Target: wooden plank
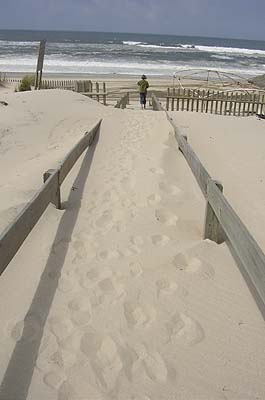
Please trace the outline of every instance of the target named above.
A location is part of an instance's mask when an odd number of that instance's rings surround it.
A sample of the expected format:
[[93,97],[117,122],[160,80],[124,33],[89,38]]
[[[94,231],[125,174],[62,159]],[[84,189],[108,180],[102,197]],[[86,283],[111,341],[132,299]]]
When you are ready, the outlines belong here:
[[264,113],[263,112],[264,102],[265,95],[263,95],[261,101],[260,110],[260,114]]
[[242,112],[243,116],[245,116],[246,108],[246,101],[244,98],[243,105],[243,111]]
[[194,102],[195,92],[193,89],[192,93],[191,108],[192,113],[194,110]]
[[[209,239],[219,244],[223,243],[225,240],[225,235],[223,231],[222,227],[209,201],[207,201],[206,206],[206,215],[205,220],[204,235],[204,239]],[[221,183],[217,181],[213,181],[217,187],[222,193],[223,191],[223,187]]]
[[236,115],[236,111],[238,96],[238,95],[236,92],[235,99],[233,109],[233,115],[235,116]]
[[200,187],[205,197],[207,194],[207,183],[210,178],[210,176],[207,171],[202,164],[196,154],[188,143],[184,136],[180,134],[179,130],[171,119],[169,119],[169,123],[170,122],[174,130],[176,139],[180,150],[183,154],[187,161]]
[[214,113],[217,114],[218,106],[218,100],[216,97],[215,102],[215,106]]
[[261,98],[261,96],[262,95],[258,94],[257,104],[256,113],[260,113]]
[[186,107],[187,111],[189,111],[189,107],[190,101],[191,93],[190,89],[188,89],[187,98],[187,109]]
[[250,113],[250,110],[252,98],[251,94],[249,97],[247,108],[247,114],[249,117]]
[[169,100],[170,92],[170,88],[168,88],[167,91],[166,106],[166,110],[169,111]]
[[40,190],[36,193],[32,199],[27,205],[8,226],[0,236],[0,276],[8,265],[40,218],[48,206],[51,200],[56,194],[58,186],[58,170],[56,170],[43,185]]
[[241,110],[242,104],[241,99],[242,101],[242,93],[238,94],[238,99],[237,104],[236,115],[240,116],[241,114]]
[[[96,92],[99,93],[99,84],[100,83],[96,82]],[[98,103],[100,100],[99,95],[98,93],[97,98],[96,96]]]
[[232,92],[230,97],[229,110],[229,115],[231,115],[233,106],[233,92]]
[[207,190],[208,200],[217,217],[223,228],[225,233],[243,266],[259,296],[264,306],[265,306],[265,256],[261,249],[244,224],[212,180],[209,180]]
[[209,101],[209,92],[210,94],[209,89],[206,94],[207,100],[206,102],[205,113],[208,113]]
[[174,111],[174,100],[175,92],[175,88],[173,88],[172,91],[171,107],[171,111]]
[[200,111],[199,110],[199,97],[200,93],[198,90],[197,94],[197,98],[196,101],[197,99],[196,108],[196,112]]
[[61,185],[69,172],[80,156],[83,152],[93,141],[100,127],[102,120],[100,120],[91,130],[84,135],[84,136],[75,146],[68,154],[62,162],[59,168],[59,185]]
[[184,111],[185,97],[184,98],[185,94],[185,88],[182,94],[181,101],[182,99],[181,104],[181,111]]
[[224,99],[224,93],[221,93],[220,109],[220,115],[224,114],[223,113]]
[[204,108],[204,102],[205,90],[202,91],[201,106],[201,111],[203,114]]
[[104,92],[103,97],[103,104],[106,105],[107,104],[106,99],[106,84],[107,83],[103,82],[103,94]]
[[153,93],[152,95],[152,100],[153,110],[156,111],[165,111],[164,109],[157,98]]
[[215,94],[213,90],[212,93],[211,98],[210,113],[213,113],[214,100],[214,96]]
[[181,95],[180,92],[180,88],[178,88],[177,95],[176,106],[176,110],[179,111],[179,106],[180,100],[179,100]]

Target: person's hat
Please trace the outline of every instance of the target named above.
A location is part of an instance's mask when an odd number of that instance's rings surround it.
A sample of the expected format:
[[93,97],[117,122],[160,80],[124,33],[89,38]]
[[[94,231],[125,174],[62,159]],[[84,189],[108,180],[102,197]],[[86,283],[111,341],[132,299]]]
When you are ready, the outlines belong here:
[[144,79],[146,79],[146,75],[143,74],[141,78]]

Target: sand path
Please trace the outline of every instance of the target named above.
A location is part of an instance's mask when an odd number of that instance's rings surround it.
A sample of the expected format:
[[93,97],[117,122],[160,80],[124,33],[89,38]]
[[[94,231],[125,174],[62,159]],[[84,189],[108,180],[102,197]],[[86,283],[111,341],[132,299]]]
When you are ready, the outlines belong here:
[[[50,207],[14,261],[13,270],[7,272],[0,283],[4,299],[0,314],[3,319],[1,342],[2,353],[0,370],[3,381],[0,399],[98,400],[105,399],[163,400],[184,399],[261,399],[265,397],[263,373],[265,369],[265,356],[260,350],[265,347],[264,322],[226,246],[218,246],[209,241],[202,241],[204,210],[204,200],[184,159],[178,150],[165,116],[158,113],[115,110],[105,116],[98,141],[73,169],[63,189],[66,210],[62,212]],[[26,268],[31,254],[31,264],[38,263],[39,283],[38,276],[24,283],[34,272],[34,268]],[[15,303],[13,293],[21,281],[20,293]],[[16,304],[20,297],[25,299],[23,304]]]

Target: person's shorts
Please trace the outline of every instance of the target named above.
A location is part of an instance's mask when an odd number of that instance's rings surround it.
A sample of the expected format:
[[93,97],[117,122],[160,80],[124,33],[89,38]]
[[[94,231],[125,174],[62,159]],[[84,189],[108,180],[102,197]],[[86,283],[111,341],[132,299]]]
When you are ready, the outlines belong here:
[[140,93],[140,103],[144,105],[146,104],[146,93]]

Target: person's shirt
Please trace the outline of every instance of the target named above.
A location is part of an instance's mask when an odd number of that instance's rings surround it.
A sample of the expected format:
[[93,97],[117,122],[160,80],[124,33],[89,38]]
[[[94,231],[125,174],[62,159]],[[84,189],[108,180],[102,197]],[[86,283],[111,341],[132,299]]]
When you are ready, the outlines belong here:
[[149,84],[147,80],[144,79],[140,80],[137,84],[139,87],[139,92],[142,93],[146,93],[148,88],[149,88]]

